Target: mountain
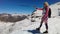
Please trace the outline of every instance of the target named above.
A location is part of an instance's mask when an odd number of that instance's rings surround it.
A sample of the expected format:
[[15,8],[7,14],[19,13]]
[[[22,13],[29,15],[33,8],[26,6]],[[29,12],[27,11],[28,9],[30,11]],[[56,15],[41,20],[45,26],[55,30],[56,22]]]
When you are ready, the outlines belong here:
[[15,14],[11,14],[3,13],[1,14],[0,15],[0,21],[9,22],[15,22],[23,20],[28,17],[27,16],[27,15]]

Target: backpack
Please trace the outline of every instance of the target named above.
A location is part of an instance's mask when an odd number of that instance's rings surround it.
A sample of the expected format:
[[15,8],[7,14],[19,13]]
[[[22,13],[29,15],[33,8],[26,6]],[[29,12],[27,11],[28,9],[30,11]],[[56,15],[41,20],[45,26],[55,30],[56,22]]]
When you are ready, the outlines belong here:
[[51,8],[49,8],[48,17],[49,18],[51,18]]

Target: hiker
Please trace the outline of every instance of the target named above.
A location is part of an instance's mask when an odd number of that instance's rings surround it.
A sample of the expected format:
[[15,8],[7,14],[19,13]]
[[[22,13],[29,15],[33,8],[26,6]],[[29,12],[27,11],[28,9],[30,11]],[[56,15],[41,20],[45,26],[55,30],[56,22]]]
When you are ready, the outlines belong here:
[[[36,29],[36,30],[40,30],[40,29],[44,21],[45,23],[46,29],[47,30],[42,33],[48,33],[48,18],[49,6],[48,2],[46,2],[45,1],[44,6],[43,8],[35,8],[38,10],[43,10],[42,15],[41,23],[39,27],[37,28]],[[51,17],[51,16],[50,15],[50,17]]]

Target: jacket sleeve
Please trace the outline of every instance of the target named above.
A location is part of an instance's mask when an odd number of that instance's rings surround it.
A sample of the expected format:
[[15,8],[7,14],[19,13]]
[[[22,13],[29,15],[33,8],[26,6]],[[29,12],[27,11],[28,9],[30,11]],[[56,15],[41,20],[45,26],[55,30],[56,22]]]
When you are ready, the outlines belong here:
[[35,8],[38,10],[43,10],[43,8]]

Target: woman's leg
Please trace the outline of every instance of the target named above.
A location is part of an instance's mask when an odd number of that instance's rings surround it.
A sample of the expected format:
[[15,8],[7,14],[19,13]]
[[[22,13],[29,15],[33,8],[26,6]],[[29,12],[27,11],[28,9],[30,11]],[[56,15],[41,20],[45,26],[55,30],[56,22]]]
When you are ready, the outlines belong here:
[[43,23],[43,21],[41,21],[40,27],[40,29]]
[[41,20],[41,24],[40,25],[36,30],[40,30],[41,27],[43,23],[43,20]]
[[48,25],[47,21],[48,19],[45,20],[46,31],[43,33],[48,33]]
[[46,27],[46,31],[48,31],[48,23],[46,21],[45,25]]

